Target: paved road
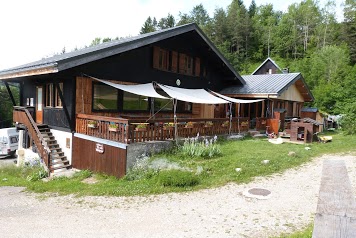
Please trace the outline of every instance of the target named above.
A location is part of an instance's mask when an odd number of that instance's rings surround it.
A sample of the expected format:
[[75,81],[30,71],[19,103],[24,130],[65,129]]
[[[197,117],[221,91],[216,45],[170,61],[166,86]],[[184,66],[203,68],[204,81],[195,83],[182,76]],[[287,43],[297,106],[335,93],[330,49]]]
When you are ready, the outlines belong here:
[[16,163],[16,158],[14,157],[4,156],[0,156],[0,166],[5,165],[7,165]]

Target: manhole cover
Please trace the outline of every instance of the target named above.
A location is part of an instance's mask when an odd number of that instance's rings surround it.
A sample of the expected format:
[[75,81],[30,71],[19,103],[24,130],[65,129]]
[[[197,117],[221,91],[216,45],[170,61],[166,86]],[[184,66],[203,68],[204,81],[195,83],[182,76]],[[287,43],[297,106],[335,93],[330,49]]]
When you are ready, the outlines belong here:
[[266,189],[258,188],[253,188],[248,190],[244,192],[243,191],[244,196],[252,198],[263,199],[267,199],[270,197],[271,193],[272,192]]
[[258,188],[254,188],[247,191],[249,192],[249,193],[253,195],[263,196],[267,196],[272,193],[269,190],[265,189]]

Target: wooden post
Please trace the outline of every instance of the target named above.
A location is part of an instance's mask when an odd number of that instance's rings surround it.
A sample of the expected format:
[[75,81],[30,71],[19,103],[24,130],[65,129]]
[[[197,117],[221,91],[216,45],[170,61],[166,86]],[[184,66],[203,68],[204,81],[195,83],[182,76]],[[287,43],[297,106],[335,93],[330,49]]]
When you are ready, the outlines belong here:
[[313,238],[321,238],[336,237],[340,238],[347,237],[356,237],[356,205],[353,191],[350,182],[344,160],[325,160],[323,166],[321,182],[318,201],[317,209],[314,222]]

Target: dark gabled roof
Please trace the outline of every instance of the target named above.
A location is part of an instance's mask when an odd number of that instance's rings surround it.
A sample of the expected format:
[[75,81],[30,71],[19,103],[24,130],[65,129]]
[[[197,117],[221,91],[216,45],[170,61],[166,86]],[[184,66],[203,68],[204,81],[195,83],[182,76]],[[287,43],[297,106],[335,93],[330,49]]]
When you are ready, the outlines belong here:
[[134,49],[141,47],[163,40],[182,34],[192,31],[197,32],[210,48],[220,59],[240,82],[244,85],[244,81],[242,78],[234,69],[226,59],[202,31],[195,23],[188,24],[158,31],[140,35],[133,37],[112,41],[66,53],[47,58],[27,64],[12,68],[0,71],[0,79],[14,78],[16,77],[58,72],[84,64],[111,56]]
[[224,89],[219,92],[226,95],[246,95],[257,94],[266,95],[280,95],[292,85],[299,81],[300,81],[298,90],[303,90],[304,95],[302,96],[305,98],[310,98],[308,101],[314,100],[313,96],[300,73],[290,73],[286,74],[275,74],[253,75],[244,75],[241,77],[245,80],[246,84],[242,86],[231,86]]
[[313,113],[318,112],[318,108],[312,108],[304,107],[300,110],[303,112],[315,112]]
[[269,56],[264,62],[260,64],[252,74],[253,75],[262,67],[269,61],[281,72],[282,72],[282,70]]

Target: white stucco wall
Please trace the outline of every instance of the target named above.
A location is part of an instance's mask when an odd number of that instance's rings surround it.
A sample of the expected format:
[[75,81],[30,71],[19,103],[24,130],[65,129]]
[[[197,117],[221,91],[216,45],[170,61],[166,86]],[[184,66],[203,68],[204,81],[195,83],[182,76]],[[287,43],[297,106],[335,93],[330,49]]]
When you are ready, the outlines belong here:
[[[61,131],[53,129],[50,130],[57,141],[57,142],[67,158],[71,165],[72,163],[72,133],[68,132]],[[69,138],[70,140],[70,144],[69,142],[70,148],[67,148],[66,145],[66,139]]]

